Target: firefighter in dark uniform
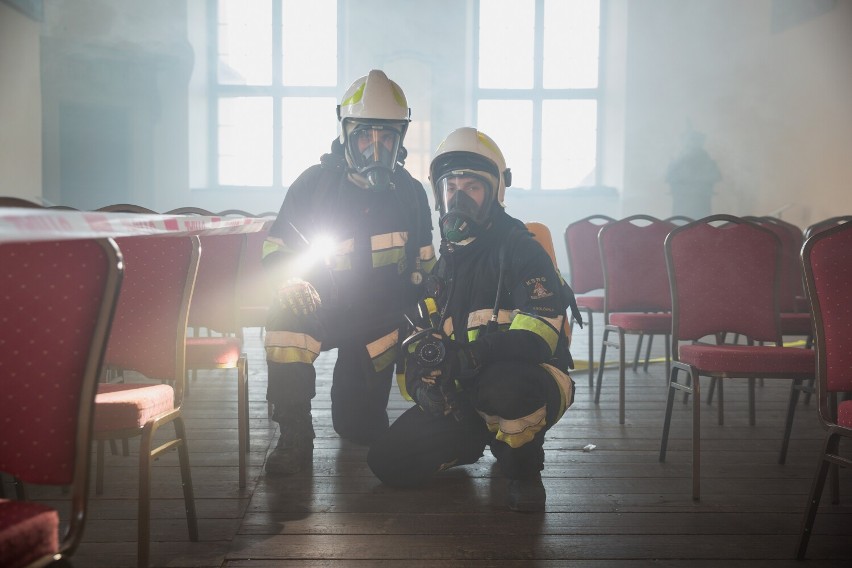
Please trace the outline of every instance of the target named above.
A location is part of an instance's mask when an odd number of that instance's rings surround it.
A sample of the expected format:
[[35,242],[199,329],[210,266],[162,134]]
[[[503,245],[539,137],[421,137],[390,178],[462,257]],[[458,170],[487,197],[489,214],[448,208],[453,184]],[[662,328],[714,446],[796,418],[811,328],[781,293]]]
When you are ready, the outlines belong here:
[[431,216],[425,190],[402,166],[405,151],[402,145],[411,114],[402,90],[381,71],[374,70],[351,85],[337,109],[342,132],[320,164],[310,167],[290,187],[264,245],[264,264],[278,294],[270,311],[265,338],[268,368],[267,398],[274,406],[273,420],[280,424],[280,436],[265,465],[267,472],[289,474],[303,469],[312,459],[313,439],[311,400],[315,395],[315,361],[321,351],[338,348],[331,391],[333,429],[342,437],[366,445],[388,428],[387,406],[405,308],[416,304],[423,278],[435,264]]
[[518,511],[544,511],[546,495],[541,477],[544,461],[543,438],[573,401],[573,382],[566,372],[572,365],[562,327],[570,297],[548,254],[520,222],[504,212],[503,197],[511,176],[499,148],[488,136],[470,127],[453,131],[439,147],[430,169],[430,178],[441,217],[442,253],[426,287],[430,295],[422,302],[422,330],[404,342],[406,392],[418,404],[404,412],[370,448],[367,462],[377,477],[390,486],[413,487],[427,482],[435,473],[453,466],[477,462],[488,444],[508,482],[508,507]]

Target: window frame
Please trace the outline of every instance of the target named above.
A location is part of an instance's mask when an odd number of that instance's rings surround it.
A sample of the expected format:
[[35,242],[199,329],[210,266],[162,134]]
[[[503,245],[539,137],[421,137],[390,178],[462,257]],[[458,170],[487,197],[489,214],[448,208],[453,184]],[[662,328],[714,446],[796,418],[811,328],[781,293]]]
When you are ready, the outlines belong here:
[[[283,84],[283,0],[268,0],[272,7],[270,24],[272,28],[272,76],[270,85],[236,85],[218,83],[219,15],[218,0],[208,0],[207,21],[208,38],[207,45],[207,87],[208,91],[207,122],[209,126],[207,153],[207,175],[209,186],[216,189],[282,190],[288,187],[283,184],[283,128],[282,105],[287,97],[320,97],[338,100],[342,65],[340,46],[342,41],[340,0],[337,1],[337,16],[336,31],[338,48],[336,84],[328,86],[288,86]],[[221,184],[219,173],[219,102],[224,98],[232,98],[247,97],[270,98],[272,102],[272,184],[263,186]]]
[[480,14],[480,5],[483,0],[477,0],[474,4],[471,26],[472,48],[472,88],[471,115],[474,119],[474,123],[478,125],[478,103],[482,100],[499,100],[530,101],[532,105],[532,126],[531,173],[530,187],[523,191],[549,194],[561,191],[578,189],[585,186],[578,186],[567,188],[545,189],[541,187],[542,167],[542,144],[543,130],[542,119],[544,100],[595,100],[596,106],[595,186],[601,186],[603,167],[602,160],[604,112],[604,90],[601,85],[604,74],[604,48],[606,44],[605,17],[607,0],[599,0],[598,71],[597,88],[543,88],[544,50],[544,8],[545,0],[534,0],[533,86],[529,89],[483,88],[479,86]]

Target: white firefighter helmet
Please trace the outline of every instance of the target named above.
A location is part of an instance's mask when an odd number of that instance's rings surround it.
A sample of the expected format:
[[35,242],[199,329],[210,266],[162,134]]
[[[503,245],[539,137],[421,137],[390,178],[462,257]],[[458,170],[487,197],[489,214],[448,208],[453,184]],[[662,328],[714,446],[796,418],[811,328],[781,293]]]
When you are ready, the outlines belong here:
[[451,132],[438,147],[430,167],[430,180],[435,198],[436,208],[441,213],[441,229],[449,240],[457,242],[473,237],[488,224],[493,205],[503,206],[506,187],[511,185],[511,173],[498,146],[490,137],[474,128],[464,127]]
[[337,108],[338,119],[341,125],[340,141],[344,147],[347,162],[351,168],[372,182],[371,178],[384,169],[384,174],[377,177],[385,178],[394,170],[410,119],[410,110],[405,96],[398,84],[392,81],[380,70],[371,70],[369,74],[356,80],[346,92]]

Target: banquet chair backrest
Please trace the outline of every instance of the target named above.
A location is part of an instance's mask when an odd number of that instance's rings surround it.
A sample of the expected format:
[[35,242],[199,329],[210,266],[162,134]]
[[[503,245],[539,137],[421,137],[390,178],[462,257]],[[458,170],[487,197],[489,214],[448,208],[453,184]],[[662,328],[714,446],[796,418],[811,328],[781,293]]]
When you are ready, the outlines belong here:
[[13,475],[26,483],[71,486],[71,507],[68,529],[59,550],[70,553],[77,545],[85,518],[94,397],[102,367],[105,347],[121,285],[123,272],[122,258],[114,241],[107,238],[0,244],[0,313],[4,322],[0,329],[0,413],[4,421],[0,432],[0,470]]
[[852,220],[852,215],[845,215],[841,216],[834,216],[815,223],[807,227],[804,232],[804,238],[805,240],[814,235],[837,225],[844,224]]
[[21,198],[9,196],[0,196],[0,207],[27,208],[42,208],[43,206],[37,203]]
[[674,225],[679,226],[689,223],[694,221],[694,219],[690,217],[682,215],[672,215],[672,216],[665,218],[664,221],[668,222]]
[[823,395],[833,392],[852,391],[852,328],[849,323],[852,319],[852,224],[846,223],[817,233],[806,241],[801,255],[807,284],[807,291],[815,324],[815,344],[817,355],[817,371],[820,388],[821,412],[825,421],[832,415],[822,403]]
[[664,249],[664,242],[668,233],[674,229],[675,225],[647,215],[635,215],[605,224],[599,231],[598,240],[603,269],[606,313],[623,312],[666,312],[671,310],[671,301]]
[[157,212],[145,207],[133,204],[112,204],[96,209],[96,211],[101,212],[127,213],[150,214],[157,214]]
[[[239,233],[232,234],[204,235],[199,238],[201,248],[196,281],[189,313],[188,325],[195,328],[202,327],[222,333],[240,333],[238,322],[238,281],[243,256],[245,252],[247,235]],[[188,215],[213,217],[220,216],[208,210],[195,207],[184,207],[165,212],[169,215]]]
[[796,312],[796,297],[804,295],[801,264],[799,256],[803,240],[801,233],[796,227],[798,235],[785,225],[766,217],[743,217],[773,232],[779,239],[781,246],[781,250],[778,299],[779,299],[779,312]]
[[189,314],[188,326],[193,327],[203,327],[222,333],[239,333],[237,306],[238,294],[237,286],[242,259],[246,245],[246,234],[236,233],[232,234],[210,235],[200,237],[201,243],[201,251],[196,282]]
[[600,215],[593,215],[569,224],[565,230],[564,237],[569,265],[570,277],[570,284],[575,293],[580,294],[603,288],[604,284],[600,252],[597,242],[597,236],[601,227],[607,223],[614,221],[611,217]]
[[183,379],[185,371],[185,343],[188,309],[197,270],[199,251],[198,237],[165,236],[145,236],[116,239],[125,259],[125,278],[105,359],[110,366],[137,371],[150,379],[175,381],[176,407],[180,404],[183,392]]
[[728,215],[713,215],[674,229],[665,240],[666,259],[673,307],[673,327],[672,342],[674,355],[679,341],[692,340],[727,332],[738,333],[755,341],[779,342],[777,291],[780,256],[780,241],[770,230],[740,218]]

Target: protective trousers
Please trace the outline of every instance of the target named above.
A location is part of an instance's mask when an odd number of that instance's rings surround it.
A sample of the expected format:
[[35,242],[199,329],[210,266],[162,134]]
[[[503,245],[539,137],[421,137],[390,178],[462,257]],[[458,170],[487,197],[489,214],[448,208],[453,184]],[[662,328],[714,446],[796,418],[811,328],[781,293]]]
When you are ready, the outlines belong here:
[[316,370],[313,364],[320,352],[337,348],[337,357],[332,377],[331,395],[333,427],[340,436],[362,444],[368,444],[388,428],[387,404],[393,377],[393,363],[398,347],[398,332],[396,327],[364,332],[357,337],[340,337],[325,331],[334,329],[321,313],[304,316],[295,316],[283,309],[274,307],[270,314],[265,342],[268,368],[267,400],[274,405],[273,421],[286,422],[287,416],[310,408],[310,402],[316,392]]
[[368,464],[376,476],[389,486],[414,487],[424,484],[437,472],[454,466],[475,463],[483,454],[484,449],[488,444],[505,477],[512,479],[523,479],[534,475],[543,469],[544,457],[543,445],[545,432],[557,422],[567,405],[563,387],[545,367],[521,362],[498,362],[485,367],[460,396],[461,417],[430,415],[418,406],[408,409],[392,425],[389,430],[372,445],[368,454]]

